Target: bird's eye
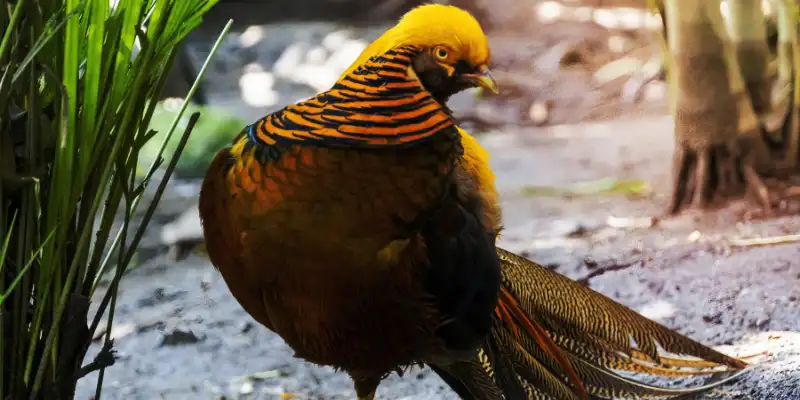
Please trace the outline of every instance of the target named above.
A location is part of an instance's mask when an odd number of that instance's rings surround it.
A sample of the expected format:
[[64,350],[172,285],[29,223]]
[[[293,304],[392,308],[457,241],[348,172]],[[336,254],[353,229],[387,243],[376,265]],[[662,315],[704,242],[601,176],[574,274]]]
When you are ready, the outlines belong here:
[[437,47],[434,52],[436,58],[442,61],[447,60],[447,59],[449,55],[448,50],[442,47]]

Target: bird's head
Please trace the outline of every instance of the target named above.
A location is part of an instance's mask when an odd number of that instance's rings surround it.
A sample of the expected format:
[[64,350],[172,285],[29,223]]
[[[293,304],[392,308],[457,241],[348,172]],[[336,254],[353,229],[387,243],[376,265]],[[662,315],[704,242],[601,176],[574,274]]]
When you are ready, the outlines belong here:
[[357,60],[343,73],[342,78],[372,57],[380,55],[398,46],[409,45],[417,46],[423,50],[414,58],[410,73],[415,75],[429,92],[443,104],[455,93],[473,87],[482,87],[497,93],[497,84],[488,67],[490,60],[490,52],[487,38],[479,24],[471,14],[464,10],[454,6],[435,4],[427,4],[415,8],[405,14],[397,24],[368,46]]

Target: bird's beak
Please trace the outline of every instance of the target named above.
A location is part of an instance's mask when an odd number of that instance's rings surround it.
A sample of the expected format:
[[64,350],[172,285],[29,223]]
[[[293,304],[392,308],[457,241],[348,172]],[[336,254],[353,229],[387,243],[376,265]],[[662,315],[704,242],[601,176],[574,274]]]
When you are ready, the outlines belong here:
[[483,65],[478,68],[478,73],[472,74],[465,74],[464,77],[465,78],[476,86],[481,87],[487,89],[491,91],[495,94],[499,94],[499,89],[496,81],[488,67],[489,66]]

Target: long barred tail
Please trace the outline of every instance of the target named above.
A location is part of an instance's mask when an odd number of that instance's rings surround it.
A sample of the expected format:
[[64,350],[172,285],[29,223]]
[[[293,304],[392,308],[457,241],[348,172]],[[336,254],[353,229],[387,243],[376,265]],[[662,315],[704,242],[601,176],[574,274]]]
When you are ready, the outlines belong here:
[[[503,270],[503,283],[492,332],[473,360],[445,366],[431,366],[463,399],[644,399],[667,398],[705,391],[737,377],[747,365],[744,361],[727,356],[656,323],[596,292],[524,258],[499,249]],[[713,376],[720,379],[705,385],[686,388],[668,388],[642,383],[633,378],[633,374],[677,378],[693,376]]]

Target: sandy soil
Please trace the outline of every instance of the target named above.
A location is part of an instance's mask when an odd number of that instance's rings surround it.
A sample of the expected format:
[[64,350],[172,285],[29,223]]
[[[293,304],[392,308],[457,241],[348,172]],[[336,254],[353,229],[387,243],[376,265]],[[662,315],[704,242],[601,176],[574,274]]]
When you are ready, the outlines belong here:
[[[737,343],[756,332],[800,330],[800,284],[799,244],[756,248],[730,246],[731,238],[776,235],[797,232],[800,218],[785,218],[763,222],[740,223],[736,207],[721,212],[659,221],[655,227],[618,228],[619,220],[656,217],[664,207],[671,142],[671,121],[662,117],[490,134],[481,139],[491,153],[505,212],[506,230],[500,245],[521,253],[576,279],[609,264],[632,264],[630,268],[592,278],[591,287],[656,320],[704,342],[716,345]],[[195,258],[174,265],[161,255],[143,267],[133,270],[123,281],[114,330],[121,361],[107,371],[104,399],[178,399],[247,398],[272,399],[287,391],[303,398],[345,399],[353,395],[347,376],[297,361],[281,339],[253,321],[232,298],[222,280],[209,264]],[[576,182],[610,177],[645,180],[655,188],[656,195],[634,198],[612,194],[570,198],[525,195],[527,185],[567,186]],[[426,371],[414,371],[401,379],[395,375],[382,385],[378,395],[384,399],[418,399],[455,398],[439,379]],[[88,398],[94,386],[94,374],[81,382],[78,398]],[[778,398],[740,392],[734,398]]]

